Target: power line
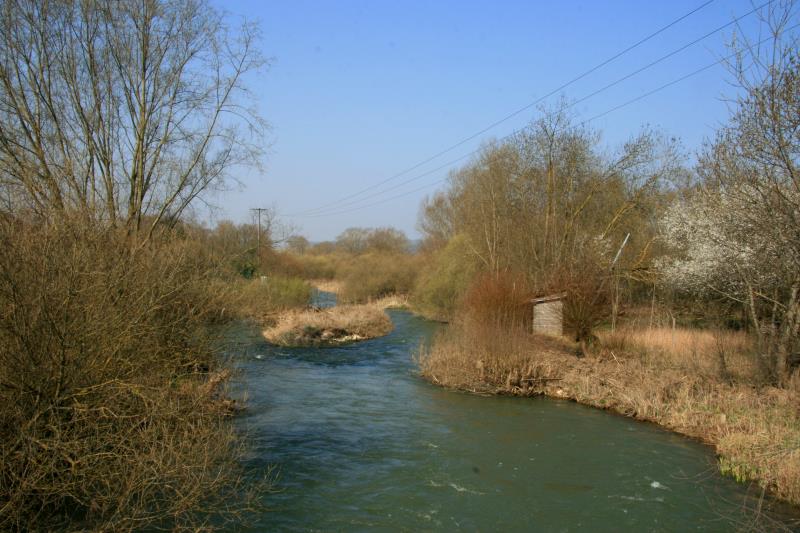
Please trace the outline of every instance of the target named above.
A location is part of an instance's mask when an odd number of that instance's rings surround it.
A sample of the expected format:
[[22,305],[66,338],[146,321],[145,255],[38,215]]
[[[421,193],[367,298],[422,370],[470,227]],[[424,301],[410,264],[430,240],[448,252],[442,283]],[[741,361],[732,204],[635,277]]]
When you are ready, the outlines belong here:
[[[647,70],[725,29],[769,4],[774,0],[769,1],[683,45],[602,87],[579,99],[569,103],[566,107],[570,108],[591,98]],[[400,182],[394,185],[363,197],[345,202],[336,202],[312,209],[291,214],[288,216],[318,216],[325,215],[327,211],[335,210],[356,205],[366,200],[377,197],[420,179],[450,166],[480,151],[480,147],[458,158],[426,172]],[[502,141],[508,139],[524,130],[524,127],[513,131],[498,140]],[[344,198],[351,198],[389,181],[385,179],[383,182]],[[413,168],[430,161],[430,159],[418,165]],[[449,149],[439,154],[446,153]],[[394,176],[399,177],[402,173]]]
[[[603,112],[593,116],[579,123],[581,126],[641,100],[710,69],[711,68],[735,57],[737,54],[732,54],[725,57],[664,84],[634,98],[628,100]],[[440,179],[403,193],[369,204],[361,206],[330,213],[305,215],[304,217],[315,218],[319,217],[339,215],[362,210],[386,203],[400,198],[405,197],[437,185],[446,181],[447,177]],[[799,28],[800,24],[798,24],[785,29],[784,33]],[[756,45],[762,44],[774,38],[771,36],[757,42]],[[461,160],[476,153],[474,151],[466,154],[455,161]]]
[[[714,2],[714,0],[708,0],[702,4],[614,55],[553,90],[485,127],[479,131],[465,138],[410,167],[379,182],[338,200],[315,208],[303,211],[297,214],[319,211],[330,206],[334,206],[371,190],[408,173],[426,164],[476,138],[510,119],[515,117],[570,86],[655,37]],[[770,0],[765,5],[775,0]]]

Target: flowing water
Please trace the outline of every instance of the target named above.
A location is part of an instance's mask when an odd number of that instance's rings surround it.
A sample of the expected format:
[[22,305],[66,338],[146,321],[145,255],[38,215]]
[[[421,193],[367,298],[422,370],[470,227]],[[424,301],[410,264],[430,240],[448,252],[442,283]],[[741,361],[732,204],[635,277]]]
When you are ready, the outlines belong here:
[[753,501],[743,486],[719,475],[711,449],[651,425],[568,402],[541,398],[482,397],[449,391],[428,384],[418,376],[412,355],[418,345],[431,337],[437,325],[403,311],[389,311],[396,328],[388,337],[328,349],[270,347],[254,330],[240,330],[243,388],[247,390],[247,410],[238,421],[254,442],[248,467],[263,470],[273,465],[279,472],[276,492],[267,496],[269,511],[255,518],[252,531],[418,531],[422,530],[645,531],[728,531],[752,518]]

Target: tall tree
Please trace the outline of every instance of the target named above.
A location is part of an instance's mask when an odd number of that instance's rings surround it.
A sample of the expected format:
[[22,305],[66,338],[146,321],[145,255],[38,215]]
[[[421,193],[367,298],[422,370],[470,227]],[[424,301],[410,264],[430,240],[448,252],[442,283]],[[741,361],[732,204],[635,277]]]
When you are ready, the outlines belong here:
[[266,64],[255,45],[256,28],[245,22],[233,32],[222,13],[203,0],[69,0],[54,2],[35,0],[7,0],[0,8],[0,191],[10,205],[50,217],[76,213],[150,235],[160,223],[173,223],[191,203],[210,190],[223,185],[233,164],[257,164],[266,124],[256,111],[243,83],[246,74]]
[[616,152],[601,151],[599,134],[577,124],[561,106],[545,112],[511,141],[487,145],[471,163],[451,174],[449,188],[424,203],[419,226],[429,239],[441,242],[459,234],[466,236],[466,244],[485,269],[492,272],[511,270],[526,274],[533,285],[542,288],[566,281],[557,278],[574,265],[592,255],[598,260],[613,253],[627,233],[633,234],[628,248],[636,252],[625,256],[631,268],[647,265],[666,182],[682,169],[681,159],[673,141],[647,129],[634,136]]

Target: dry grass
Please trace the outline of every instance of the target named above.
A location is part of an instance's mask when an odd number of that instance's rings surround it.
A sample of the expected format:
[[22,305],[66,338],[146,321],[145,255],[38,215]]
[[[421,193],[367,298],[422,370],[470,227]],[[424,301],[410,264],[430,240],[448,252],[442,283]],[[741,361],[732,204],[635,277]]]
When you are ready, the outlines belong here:
[[392,294],[372,301],[369,303],[382,309],[405,309],[409,308],[409,296],[402,294]]
[[384,306],[377,304],[339,306],[320,310],[313,309],[289,312],[280,317],[276,325],[263,331],[264,337],[271,343],[284,346],[333,345],[387,335],[393,328],[391,321],[384,311]]
[[[754,480],[781,499],[800,505],[800,392],[795,375],[795,385],[785,390],[759,385],[759,373],[747,375],[758,366],[746,361],[751,342],[742,334],[676,331],[673,342],[672,331],[630,331],[604,335],[600,349],[584,358],[575,357],[575,347],[566,341],[529,336],[523,332],[473,331],[457,327],[439,336],[431,349],[422,349],[419,358],[422,374],[436,384],[474,392],[528,396],[541,394],[568,399],[655,423],[715,446],[720,458],[720,470],[741,480]],[[719,346],[727,347],[728,369],[719,367]]]
[[325,279],[315,279],[308,282],[308,283],[320,291],[333,293],[338,295],[342,290],[343,283],[339,280]]
[[744,331],[718,330],[706,330],[682,328],[650,328],[646,329],[622,328],[615,331],[599,332],[600,347],[617,356],[636,356],[654,366],[677,368],[711,377],[717,377],[728,381],[747,382],[760,386],[766,377],[763,373],[753,340]]
[[[391,294],[380,297],[368,299],[367,304],[383,309],[405,309],[409,307],[409,296],[406,294]],[[333,293],[339,295],[343,287],[342,282],[335,280],[312,280],[309,283],[320,291]]]

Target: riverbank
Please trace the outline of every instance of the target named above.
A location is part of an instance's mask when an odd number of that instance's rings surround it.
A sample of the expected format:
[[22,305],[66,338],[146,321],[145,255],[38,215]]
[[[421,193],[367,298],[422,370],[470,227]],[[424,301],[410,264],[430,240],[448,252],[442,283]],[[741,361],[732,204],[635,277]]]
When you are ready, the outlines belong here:
[[727,379],[723,379],[718,368],[685,365],[673,359],[631,350],[623,351],[602,349],[579,359],[574,348],[567,340],[519,335],[493,339],[451,331],[439,336],[430,349],[423,349],[418,356],[422,375],[436,385],[477,393],[523,396],[543,395],[569,400],[651,422],[714,446],[719,459],[719,470],[741,481],[754,481],[781,500],[800,506],[800,396],[797,386],[783,389],[739,381],[728,372]]

